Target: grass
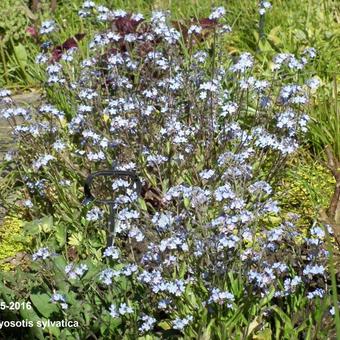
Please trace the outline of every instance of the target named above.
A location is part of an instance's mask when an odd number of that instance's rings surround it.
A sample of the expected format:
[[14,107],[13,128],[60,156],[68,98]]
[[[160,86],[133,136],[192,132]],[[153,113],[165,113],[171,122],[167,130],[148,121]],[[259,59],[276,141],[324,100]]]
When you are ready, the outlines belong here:
[[[207,17],[212,7],[223,5],[227,8],[226,18],[234,31],[231,36],[225,48],[236,53],[243,51],[253,51],[265,64],[269,64],[273,54],[277,52],[294,52],[306,46],[314,46],[318,51],[318,62],[316,66],[316,71],[327,83],[338,73],[338,67],[340,60],[340,35],[339,16],[340,4],[334,1],[326,0],[322,1],[314,0],[276,0],[273,4],[273,8],[269,10],[265,16],[263,24],[263,32],[259,32],[258,1],[252,0],[247,1],[247,6],[240,6],[238,1],[215,1],[193,0],[189,1],[175,0],[143,0],[119,0],[109,1],[105,0],[99,3],[108,4],[114,8],[123,8],[127,10],[140,11],[145,14],[155,9],[170,9],[174,20],[192,17]],[[1,43],[0,71],[4,77],[0,86],[24,89],[28,87],[38,86],[34,72],[35,68],[33,56],[39,49],[34,40],[24,32],[20,32],[25,39],[17,42],[9,39],[5,45]],[[67,0],[59,4],[53,18],[57,20],[62,28],[58,44],[77,33],[82,24],[77,14],[77,10],[82,1]],[[48,1],[43,2],[43,11],[31,16],[26,16],[25,20],[32,25],[38,25],[41,20],[52,17],[48,7]],[[0,12],[5,13],[6,8],[0,8]],[[18,52],[26,54],[18,58]],[[25,27],[19,26],[19,30],[23,31]]]
[[321,93],[312,107],[312,117],[313,119],[310,128],[309,140],[314,147],[314,151],[317,155],[324,150],[326,146],[330,146],[333,154],[336,159],[340,160],[340,111],[338,94],[339,90],[337,77],[334,75],[332,82],[324,85]]
[[328,207],[331,199],[335,182],[331,172],[327,167],[324,161],[316,159],[307,151],[302,150],[289,161],[289,170],[283,176],[279,185],[278,199],[282,202],[283,207],[288,211],[292,211],[300,215],[299,226],[307,230],[314,220],[318,218],[319,211]]

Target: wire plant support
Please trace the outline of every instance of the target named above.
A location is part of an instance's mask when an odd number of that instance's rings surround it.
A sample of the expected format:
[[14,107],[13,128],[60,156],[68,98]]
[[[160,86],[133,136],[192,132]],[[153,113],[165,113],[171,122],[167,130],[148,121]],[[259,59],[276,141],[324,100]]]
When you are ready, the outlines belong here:
[[115,237],[115,209],[116,201],[113,199],[98,199],[91,193],[91,189],[92,183],[95,178],[102,177],[111,177],[115,179],[129,178],[131,181],[131,185],[135,184],[136,186],[135,191],[138,197],[141,193],[142,186],[141,182],[139,178],[134,172],[130,171],[120,170],[113,170],[103,170],[95,172],[91,174],[86,178],[84,186],[84,191],[85,197],[82,203],[84,206],[94,201],[97,204],[103,204],[109,206],[109,214],[108,233],[107,246],[113,245]]

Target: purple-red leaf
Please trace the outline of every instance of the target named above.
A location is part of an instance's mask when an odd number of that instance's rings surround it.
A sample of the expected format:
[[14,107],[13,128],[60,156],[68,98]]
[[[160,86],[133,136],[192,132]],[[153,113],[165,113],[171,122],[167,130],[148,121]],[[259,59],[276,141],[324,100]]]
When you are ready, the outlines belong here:
[[72,48],[78,47],[78,41],[82,40],[84,38],[85,34],[83,33],[79,33],[72,37],[67,39],[63,44],[55,46],[53,50],[52,51],[52,55],[51,59],[53,62],[58,61],[61,59],[63,52],[68,50]]
[[116,27],[117,31],[121,34],[125,34],[136,33],[138,25],[144,20],[142,20],[136,21],[138,20],[131,19],[131,14],[130,14],[124,17],[120,17],[116,19],[113,21]]

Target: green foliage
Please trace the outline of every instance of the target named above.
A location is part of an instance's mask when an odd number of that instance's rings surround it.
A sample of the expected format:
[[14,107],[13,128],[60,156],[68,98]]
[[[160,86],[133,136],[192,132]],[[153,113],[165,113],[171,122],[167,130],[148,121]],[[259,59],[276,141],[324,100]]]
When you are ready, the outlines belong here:
[[9,85],[14,82],[20,85],[31,82],[30,76],[26,69],[28,61],[31,68],[34,60],[29,60],[27,49],[24,45],[31,44],[28,48],[30,51],[33,46],[33,41],[28,41],[26,30],[29,25],[35,17],[28,7],[25,1],[21,0],[5,0],[0,2],[0,15],[2,19],[0,23],[0,76],[1,74],[0,86]]
[[[324,78],[329,81],[337,71],[337,66],[340,62],[339,55],[340,38],[339,19],[339,3],[328,0],[321,1],[315,0],[277,0],[266,14],[264,20],[263,35],[259,30],[258,0],[247,1],[247,6],[240,6],[239,1],[233,0],[228,2],[228,21],[234,30],[224,47],[234,53],[246,50],[256,52],[258,57],[266,64],[270,64],[271,57],[278,52],[288,52],[295,53],[307,46],[314,46],[318,52],[317,72]],[[43,1],[37,16],[30,11],[24,1],[18,0],[5,0],[0,3],[0,12],[5,19],[0,25],[4,39],[3,46],[4,59],[8,62],[1,67],[9,69],[13,66],[6,55],[14,48],[7,44],[11,36],[15,44],[25,42],[25,49],[30,52],[37,49],[34,39],[26,39],[25,28],[32,23],[39,24],[40,20],[51,18],[50,1]],[[182,1],[178,0],[121,0],[107,1],[102,0],[101,4],[140,12],[147,14],[153,9],[166,9],[171,10],[174,19],[181,19],[191,17],[207,17],[212,6],[226,5],[224,1],[220,0],[212,2],[201,0]],[[60,39],[66,39],[78,33],[77,29],[85,25],[76,13],[82,1],[66,0],[58,4],[54,14],[54,18],[61,28]],[[9,77],[2,86],[14,81],[17,86],[23,84],[23,80],[16,77]],[[29,69],[34,68],[34,60],[29,60]],[[16,64],[15,70],[19,70],[20,65]],[[11,14],[15,12],[15,17]]]
[[[88,171],[87,165],[65,153],[61,155],[59,165],[54,165],[43,175],[47,182],[46,195],[41,199],[33,199],[33,210],[15,206],[11,210],[21,214],[31,222],[23,223],[15,219],[6,219],[0,230],[0,259],[7,258],[26,249],[22,229],[29,235],[34,235],[33,244],[35,248],[48,246],[61,254],[44,261],[44,267],[30,261],[27,271],[18,270],[12,275],[1,274],[0,287],[0,300],[18,299],[32,302],[33,310],[19,310],[15,317],[30,320],[60,320],[66,317],[62,307],[50,300],[54,292],[62,291],[68,304],[68,318],[79,321],[80,327],[76,329],[50,327],[43,330],[37,328],[30,330],[32,338],[81,339],[95,334],[98,339],[118,338],[127,339],[137,339],[137,316],[150,301],[143,301],[142,287],[135,278],[116,277],[108,293],[104,292],[103,285],[98,283],[98,274],[108,265],[100,262],[102,250],[106,240],[105,229],[102,222],[92,224],[83,217],[89,207],[81,207],[82,193],[82,183]],[[262,61],[264,73],[270,67],[272,55],[276,52],[295,52],[308,46],[315,46],[319,52],[318,67],[325,85],[324,97],[316,98],[311,110],[314,118],[310,141],[318,151],[322,151],[325,145],[331,145],[339,152],[339,121],[336,99],[337,93],[336,86],[332,88],[329,81],[336,70],[339,32],[335,11],[337,4],[332,1],[276,1],[264,20],[264,32],[259,31],[258,1],[249,1],[249,6],[240,6],[239,0],[228,2],[229,20],[235,31],[224,42],[225,48],[232,53],[249,50],[257,53],[257,58]],[[208,310],[206,304],[209,294],[203,282],[187,286],[184,295],[176,300],[178,317],[191,314],[199,321],[187,327],[184,334],[171,330],[171,320],[169,315],[159,315],[154,336],[143,336],[138,339],[182,338],[189,339],[280,339],[315,338],[326,339],[334,333],[333,321],[328,312],[331,302],[329,297],[311,304],[302,288],[291,295],[284,304],[274,297],[274,289],[260,299],[244,289],[246,283],[241,276],[231,272],[224,275],[221,285],[236,297],[232,310],[223,305],[216,304]],[[280,183],[278,198],[282,203],[283,213],[294,212],[300,215],[298,225],[306,230],[317,216],[319,209],[328,206],[334,183],[331,175],[325,166],[303,153],[290,161],[290,169]],[[12,80],[18,85],[31,79],[26,70],[35,68],[30,51],[37,49],[32,40],[27,44],[22,28],[29,22],[30,13],[26,11],[22,20],[13,24],[18,26],[19,41],[6,40],[9,45],[2,48],[4,73],[7,86]],[[175,18],[208,15],[211,3],[204,1],[136,1],[106,1],[120,7],[146,12],[153,8],[172,8]],[[85,28],[83,20],[77,16],[77,4],[82,2],[68,0],[58,5],[55,15],[60,31],[51,37],[55,46]],[[61,89],[52,88],[47,93],[70,118],[74,113],[74,99]],[[78,281],[65,277],[65,266],[70,260],[88,266],[88,272]],[[123,318],[112,318],[108,312],[110,304],[124,302],[134,305],[135,313]],[[182,169],[175,176],[178,182],[195,183],[194,176],[188,169]],[[158,184],[156,175],[144,170],[143,174],[155,188]],[[22,171],[37,181],[37,176],[22,162]],[[27,187],[23,187],[18,194],[20,199],[31,196]],[[143,213],[148,214],[148,204],[141,198],[139,204]],[[196,158],[202,158],[195,171],[203,170],[205,157],[200,153]],[[163,193],[170,186],[168,177],[161,182]],[[84,43],[80,43],[80,55],[89,55]],[[8,183],[14,186],[16,175],[8,175]],[[190,200],[186,198],[182,201],[186,210],[190,210]],[[66,178],[72,183],[64,188],[59,182]],[[70,69],[69,78],[75,77],[79,69]],[[274,217],[268,217],[269,224],[280,224]],[[90,34],[96,26],[91,22],[86,28]],[[40,13],[43,18],[49,18],[50,13],[45,10]],[[76,144],[69,142],[70,151],[75,152]],[[180,277],[185,272],[186,268],[177,268]],[[9,32],[12,24],[6,23],[2,25]],[[36,149],[47,147],[44,143],[37,144]],[[125,263],[119,263],[114,269],[120,270]],[[26,153],[34,154],[34,144],[32,150],[27,149]],[[14,269],[6,264],[1,269]],[[145,164],[145,160],[139,158],[140,164]],[[41,218],[41,212],[50,213]],[[206,215],[213,215],[214,211],[208,211]],[[334,100],[328,100],[331,92]]]
[[308,137],[312,147],[319,152],[323,150],[326,145],[330,146],[336,157],[340,160],[340,119],[337,101],[339,97],[339,92],[336,83],[339,79],[340,51],[340,2],[328,0],[321,1],[317,0],[306,0],[302,1],[290,0],[279,0],[272,3],[273,7],[265,14],[264,36],[260,39],[257,12],[257,1],[249,1],[247,5],[241,8],[237,1],[231,1],[229,9],[234,15],[235,21],[233,25],[235,33],[230,35],[230,41],[227,48],[235,51],[252,50],[257,53],[257,57],[268,67],[271,63],[271,59],[274,53],[281,52],[295,53],[308,46],[316,48],[317,53],[317,61],[315,65],[315,71],[321,78],[323,84],[322,93],[316,97],[309,113],[312,117],[311,131]]
[[307,46],[316,48],[318,55],[318,61],[315,71],[327,82],[331,81],[335,73],[338,73],[338,66],[340,61],[339,52],[340,41],[339,14],[340,6],[339,2],[327,0],[322,1],[316,0],[305,0],[301,1],[291,0],[280,0],[273,2],[273,7],[265,14],[264,36],[260,40],[258,13],[258,1],[249,1],[246,6],[240,7],[238,1],[231,1],[228,10],[235,15],[231,16],[234,20],[234,34],[231,35],[230,48],[237,50],[250,50],[257,51],[259,56],[264,62],[269,63],[273,54],[279,52],[286,52],[295,53]]
[[340,118],[339,97],[339,93],[337,76],[334,76],[333,80],[330,84],[325,84],[319,96],[315,98],[315,102],[311,109],[312,121],[310,125],[309,141],[317,154],[325,155],[323,152],[328,145],[335,159],[340,160]]
[[[53,322],[64,320],[66,311],[59,304],[51,301],[52,294],[62,290],[67,304],[67,319],[78,322],[78,326],[65,328],[49,326],[43,329],[35,327],[29,330],[32,339],[42,339],[49,336],[58,339],[81,339],[90,333],[95,334],[97,339],[118,338],[129,338],[148,339],[147,335],[142,337],[138,336],[137,328],[138,322],[136,316],[145,303],[142,299],[139,305],[133,303],[134,313],[120,318],[112,318],[107,311],[111,303],[119,304],[122,300],[130,304],[134,297],[138,297],[141,288],[138,283],[132,284],[133,278],[115,278],[111,294],[104,294],[104,287],[98,284],[97,278],[99,273],[105,266],[101,265],[93,265],[90,260],[82,261],[89,269],[85,275],[80,279],[73,280],[66,277],[64,272],[66,263],[61,255],[44,261],[44,267],[30,262],[29,271],[23,272],[19,269],[11,276],[4,273],[0,274],[0,300],[28,302],[32,305],[31,309],[23,308],[16,312],[16,317],[20,320],[32,321],[35,325],[40,322],[49,320]],[[187,288],[184,295],[176,300],[179,313],[195,315],[199,321],[187,327],[184,334],[171,329],[171,322],[165,313],[157,324],[157,330],[150,339],[176,338],[193,339],[236,339],[240,338],[259,339],[296,339],[302,337],[309,339],[327,339],[331,336],[335,336],[331,318],[327,311],[331,302],[329,298],[322,300],[317,300],[312,309],[302,290],[292,296],[291,306],[289,310],[275,303],[274,290],[261,299],[257,299],[253,296],[247,296],[244,291],[244,283],[242,279],[228,274],[225,278],[225,284],[235,296],[237,300],[232,309],[218,304],[208,311],[204,302],[209,294],[205,289],[193,291],[190,284]],[[123,265],[119,265],[114,268],[119,270]],[[6,286],[2,285],[3,280],[7,282]]]
[[11,270],[15,268],[15,266],[10,260],[14,260],[16,255],[20,252],[24,252],[27,248],[29,241],[29,237],[25,237],[23,231],[23,221],[17,218],[11,217],[6,217],[3,222],[0,226],[0,270]]
[[287,212],[293,212],[299,215],[299,220],[298,225],[304,228],[308,228],[318,216],[319,210],[328,207],[333,191],[335,181],[332,175],[325,165],[315,160],[306,152],[302,152],[291,159],[289,170],[282,179],[279,187],[278,198],[282,204],[282,208]]
[[0,39],[2,44],[8,44],[11,40],[15,43],[22,41],[25,37],[26,33],[25,31],[29,23],[30,18],[34,18],[34,15],[30,11],[26,4],[24,0],[3,0],[0,4],[0,11],[2,19],[0,23]]

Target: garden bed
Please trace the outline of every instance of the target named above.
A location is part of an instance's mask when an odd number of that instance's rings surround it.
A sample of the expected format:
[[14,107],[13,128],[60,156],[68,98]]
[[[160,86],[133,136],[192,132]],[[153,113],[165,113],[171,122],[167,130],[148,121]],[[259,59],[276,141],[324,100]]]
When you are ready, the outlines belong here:
[[[281,13],[282,26],[289,21],[284,10],[294,12],[295,1],[272,6],[266,1],[255,2],[243,10],[233,1],[230,8],[183,6],[189,15],[179,18],[178,12],[150,11],[146,4],[141,13],[98,5],[87,0],[77,8],[65,9],[72,20],[67,21],[62,7],[56,7],[52,17],[41,21],[34,13],[27,31],[30,42],[21,52],[33,45],[35,64],[18,57],[18,48],[11,42],[20,69],[5,72],[8,83],[20,74],[25,81],[32,79],[42,87],[38,97],[18,98],[5,89],[0,92],[1,114],[12,127],[13,147],[7,152],[1,165],[0,191],[7,216],[0,230],[1,265],[0,299],[5,307],[15,300],[21,305],[4,313],[4,322],[18,322],[17,330],[6,327],[0,330],[3,336],[23,336],[22,327],[28,327],[28,338],[83,339],[234,339],[336,338],[340,331],[338,304],[338,215],[336,191],[340,144],[337,79],[325,65],[333,57],[319,43],[320,51],[309,44],[324,33],[299,33],[300,21],[289,38],[272,26]],[[313,22],[311,13],[320,7],[305,1],[299,12],[307,26]],[[330,11],[324,21],[332,31],[327,47],[332,45],[336,36],[334,8],[328,4]],[[254,30],[246,29],[246,19]],[[257,43],[246,37],[248,31]]]

